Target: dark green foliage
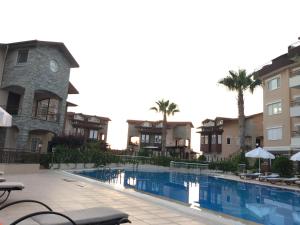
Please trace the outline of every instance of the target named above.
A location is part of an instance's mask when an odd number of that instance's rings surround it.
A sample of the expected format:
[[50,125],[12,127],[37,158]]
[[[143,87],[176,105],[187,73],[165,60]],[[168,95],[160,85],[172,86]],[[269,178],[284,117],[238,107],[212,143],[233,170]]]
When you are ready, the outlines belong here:
[[288,177],[292,176],[293,172],[293,165],[292,161],[285,157],[281,156],[274,159],[272,165],[272,172],[280,173],[278,174],[283,177]]
[[157,157],[152,157],[151,160],[151,164],[162,166],[168,167],[170,166],[170,162],[174,159],[169,157],[163,156],[155,156]]
[[89,149],[95,149],[103,151],[105,151],[109,149],[109,145],[106,142],[102,141],[93,140],[89,140],[86,145],[86,148]]
[[138,155],[139,156],[149,157],[150,155],[150,151],[147,149],[143,149],[143,148],[139,150]]
[[206,160],[206,159],[205,155],[201,155],[200,157],[199,155],[198,161],[205,162]]
[[237,170],[237,164],[231,161],[216,161],[218,162],[213,162],[209,163],[209,169],[217,170],[221,170],[227,172],[233,172]]
[[209,163],[209,169],[220,170],[227,172],[235,172],[239,170],[240,164],[245,164],[247,168],[248,166],[248,161],[244,153],[240,153],[234,156],[230,159],[222,161],[212,162]]
[[75,136],[70,135],[66,136],[54,136],[49,145],[51,150],[53,147],[60,146],[64,146],[68,148],[78,148],[83,146],[84,142],[84,137],[82,136]]

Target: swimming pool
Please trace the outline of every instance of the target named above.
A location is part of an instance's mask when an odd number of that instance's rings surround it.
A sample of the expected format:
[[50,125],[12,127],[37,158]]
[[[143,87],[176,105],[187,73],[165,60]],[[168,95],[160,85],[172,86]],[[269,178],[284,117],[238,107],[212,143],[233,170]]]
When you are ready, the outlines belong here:
[[252,221],[268,225],[293,225],[300,224],[300,192],[287,190],[279,188],[234,181],[226,179],[204,175],[187,174],[175,172],[155,172],[99,169],[101,170],[84,171],[76,172],[76,174],[99,180],[103,182],[152,194],[188,204],[198,207],[207,209]]

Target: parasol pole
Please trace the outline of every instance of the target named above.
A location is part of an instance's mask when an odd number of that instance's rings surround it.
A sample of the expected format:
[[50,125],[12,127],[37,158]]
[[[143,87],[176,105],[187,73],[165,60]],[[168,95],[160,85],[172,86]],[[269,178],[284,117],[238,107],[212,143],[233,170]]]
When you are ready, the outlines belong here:
[[259,174],[260,172],[260,156],[259,158]]

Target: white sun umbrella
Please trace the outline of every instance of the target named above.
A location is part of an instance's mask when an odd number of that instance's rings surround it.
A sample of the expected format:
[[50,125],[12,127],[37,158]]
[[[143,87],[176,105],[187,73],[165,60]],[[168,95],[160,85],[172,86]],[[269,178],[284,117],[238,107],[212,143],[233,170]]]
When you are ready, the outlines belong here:
[[267,151],[260,147],[258,147],[250,151],[245,154],[246,157],[254,158],[258,158],[259,160],[259,174],[260,172],[260,160],[261,158],[266,159],[274,159],[275,157],[275,156]]
[[297,153],[291,156],[290,160],[295,161],[300,161],[300,152]]
[[2,108],[0,106],[0,127],[11,127],[12,125],[12,116],[8,113]]

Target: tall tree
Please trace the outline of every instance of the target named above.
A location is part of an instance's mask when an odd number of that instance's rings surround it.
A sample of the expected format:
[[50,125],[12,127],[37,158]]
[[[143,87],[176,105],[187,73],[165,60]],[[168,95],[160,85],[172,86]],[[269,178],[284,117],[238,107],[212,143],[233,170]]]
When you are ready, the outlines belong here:
[[163,99],[156,102],[156,106],[150,108],[150,110],[153,110],[157,112],[162,113],[163,117],[162,137],[162,153],[165,157],[166,155],[166,139],[167,121],[167,117],[171,115],[173,115],[177,112],[179,112],[179,110],[177,104],[173,103],[170,103],[169,100],[165,101]]
[[261,85],[261,80],[257,79],[257,77],[253,74],[251,74],[247,75],[246,70],[242,69],[237,72],[232,70],[230,71],[228,76],[218,81],[218,83],[223,85],[227,87],[230,91],[236,91],[238,95],[237,98],[238,108],[239,130],[240,146],[240,150],[244,152],[246,150],[245,147],[245,124],[244,103],[244,92],[249,89],[252,94],[253,92],[256,87]]

